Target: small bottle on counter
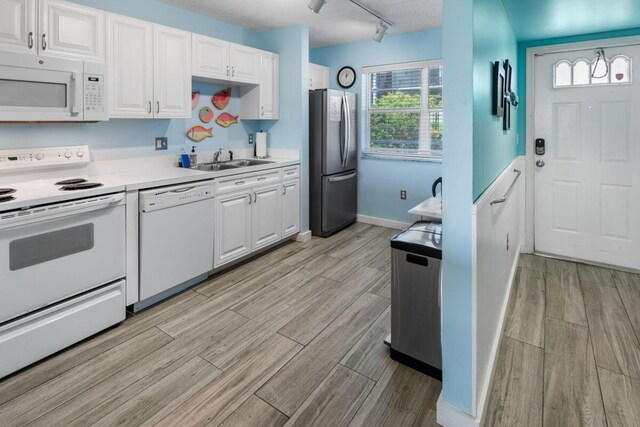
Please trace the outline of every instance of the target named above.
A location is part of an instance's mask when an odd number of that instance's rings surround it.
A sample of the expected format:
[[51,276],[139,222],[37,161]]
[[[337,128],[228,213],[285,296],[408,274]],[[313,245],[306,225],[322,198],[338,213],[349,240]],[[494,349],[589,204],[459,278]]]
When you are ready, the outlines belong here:
[[189,153],[190,167],[196,166],[197,164],[197,154],[195,150],[195,146],[192,146],[192,149],[190,155]]

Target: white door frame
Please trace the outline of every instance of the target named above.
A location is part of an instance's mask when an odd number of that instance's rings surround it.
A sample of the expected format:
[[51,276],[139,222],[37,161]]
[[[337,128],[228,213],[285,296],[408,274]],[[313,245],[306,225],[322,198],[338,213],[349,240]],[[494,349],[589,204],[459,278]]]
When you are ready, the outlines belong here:
[[588,50],[600,47],[618,47],[640,44],[640,36],[625,37],[604,39],[573,43],[558,44],[527,48],[526,53],[527,62],[526,67],[526,131],[525,150],[526,154],[525,183],[525,243],[522,252],[531,253],[535,252],[535,189],[534,185],[535,155],[531,141],[535,140],[535,57],[539,55],[580,50]]

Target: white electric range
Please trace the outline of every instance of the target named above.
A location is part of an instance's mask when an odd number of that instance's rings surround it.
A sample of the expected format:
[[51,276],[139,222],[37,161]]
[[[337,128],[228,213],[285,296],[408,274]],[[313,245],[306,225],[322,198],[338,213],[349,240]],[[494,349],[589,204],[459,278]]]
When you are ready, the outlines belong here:
[[33,150],[0,150],[0,282],[3,288],[0,303],[0,378],[96,333],[125,319],[125,276],[126,272],[125,213],[124,187],[113,177],[88,176],[81,173],[91,159],[87,146]]

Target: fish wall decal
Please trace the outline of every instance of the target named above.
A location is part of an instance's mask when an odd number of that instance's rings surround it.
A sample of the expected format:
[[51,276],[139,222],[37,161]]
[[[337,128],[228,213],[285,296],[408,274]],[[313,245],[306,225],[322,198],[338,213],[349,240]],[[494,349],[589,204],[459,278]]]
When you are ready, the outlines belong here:
[[224,109],[228,105],[231,98],[231,94],[232,88],[227,88],[227,89],[220,91],[213,95],[211,99],[212,104],[218,109],[220,110]]
[[189,139],[195,142],[200,142],[209,137],[213,137],[213,133],[212,128],[205,128],[201,126],[194,126],[188,130],[185,134]]
[[197,106],[199,102],[200,96],[200,92],[192,92],[192,110],[194,110]]
[[214,113],[212,109],[210,107],[206,106],[199,110],[199,116],[200,120],[204,123],[208,123],[212,121],[214,117]]
[[226,128],[235,123],[238,123],[238,116],[233,116],[227,112],[223,113],[216,119],[216,123],[221,126]]

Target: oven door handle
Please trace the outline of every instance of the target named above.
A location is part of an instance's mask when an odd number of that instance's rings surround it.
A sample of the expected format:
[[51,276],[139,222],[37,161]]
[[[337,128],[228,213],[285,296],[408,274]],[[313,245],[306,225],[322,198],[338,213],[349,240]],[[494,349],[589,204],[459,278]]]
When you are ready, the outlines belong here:
[[14,227],[27,225],[43,221],[65,217],[70,215],[90,212],[122,204],[125,197],[124,193],[79,200],[47,206],[33,208],[25,210],[21,210],[0,214],[0,230]]

